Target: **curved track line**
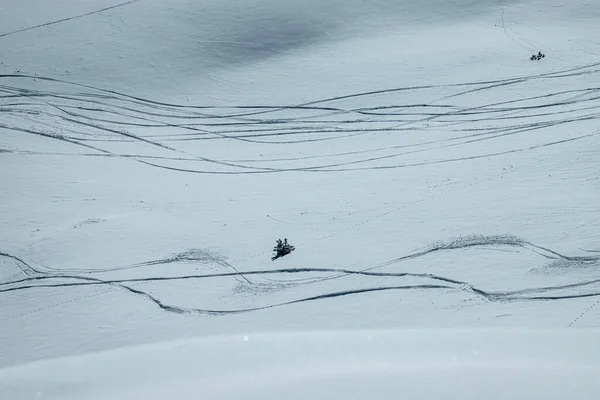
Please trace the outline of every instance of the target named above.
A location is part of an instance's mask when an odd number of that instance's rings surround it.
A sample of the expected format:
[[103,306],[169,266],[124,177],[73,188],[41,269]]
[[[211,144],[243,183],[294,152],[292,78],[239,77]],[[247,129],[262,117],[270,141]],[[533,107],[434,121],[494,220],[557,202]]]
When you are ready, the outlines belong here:
[[[37,275],[14,281],[1,283],[0,286],[13,286],[0,289],[0,293],[11,292],[32,289],[97,285],[107,285],[122,289],[150,300],[165,311],[184,314],[220,315],[247,312],[305,302],[371,292],[395,290],[424,289],[442,289],[466,291],[491,301],[524,301],[557,300],[598,296],[600,293],[582,293],[558,295],[541,295],[553,291],[585,287],[600,283],[600,279],[591,280],[563,285],[549,286],[506,291],[486,291],[476,287],[469,283],[433,274],[402,272],[373,272],[372,270],[436,252],[486,246],[505,246],[526,248],[548,258],[559,258],[563,260],[600,263],[600,256],[568,256],[510,235],[498,235],[496,236],[471,236],[434,244],[425,250],[397,258],[376,266],[357,271],[353,270],[330,268],[289,268],[270,270],[263,270],[180,276],[119,279],[108,280],[78,275],[71,275],[56,273],[50,274],[35,270],[21,259],[6,253],[0,255],[13,259],[33,270]],[[314,278],[310,283],[352,275],[393,278],[411,277],[440,281],[446,284],[398,285],[389,285],[336,291],[260,307],[223,310],[189,308],[166,304],[151,294],[138,289],[134,289],[126,284],[168,281],[268,275],[279,274],[304,274],[306,273],[332,273],[337,275],[323,278]],[[170,263],[180,261],[176,258],[152,261],[138,264],[148,266],[158,263]],[[73,282],[37,283],[54,280],[74,280]],[[255,284],[246,280],[251,285]]]

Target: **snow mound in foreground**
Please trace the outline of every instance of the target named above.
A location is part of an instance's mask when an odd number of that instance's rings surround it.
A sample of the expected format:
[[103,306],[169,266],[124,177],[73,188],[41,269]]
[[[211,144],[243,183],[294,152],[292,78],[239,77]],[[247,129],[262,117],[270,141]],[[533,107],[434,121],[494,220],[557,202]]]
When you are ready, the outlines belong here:
[[2,370],[0,376],[0,396],[14,400],[37,398],[66,400],[125,399],[142,398],[148,400],[172,398],[185,399],[208,398],[264,399],[268,398],[395,399],[401,396],[422,399],[456,398],[467,399],[537,399],[592,398],[600,389],[597,377],[600,370],[600,349],[595,345],[599,332],[595,331],[437,331],[358,331],[234,336],[165,343],[48,361]]

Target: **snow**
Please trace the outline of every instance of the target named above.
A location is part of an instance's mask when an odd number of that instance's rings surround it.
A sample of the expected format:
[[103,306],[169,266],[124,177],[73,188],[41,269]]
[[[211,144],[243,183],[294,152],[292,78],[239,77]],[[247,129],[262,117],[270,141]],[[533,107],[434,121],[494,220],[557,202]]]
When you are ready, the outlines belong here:
[[471,330],[401,331],[348,331],[281,334],[229,335],[132,347],[87,355],[42,361],[8,369],[0,377],[0,396],[13,399],[35,398],[68,400],[73,399],[194,399],[198,398],[225,399],[235,398],[254,399],[276,398],[379,399],[409,398],[420,399],[456,398],[473,399],[561,399],[575,397],[579,399],[595,399],[600,388],[598,380],[599,356],[596,330],[531,330],[525,331]]
[[[57,0],[52,3],[32,0],[0,4],[0,225],[0,367],[3,373],[23,364],[159,342],[242,334],[369,329],[534,329],[563,331],[599,327],[600,261],[599,99],[600,5],[596,1],[455,0],[447,1],[335,0],[288,2],[269,0],[142,0],[130,2]],[[272,263],[275,239],[287,237],[296,251]],[[538,62],[528,58],[540,50],[547,56]]]

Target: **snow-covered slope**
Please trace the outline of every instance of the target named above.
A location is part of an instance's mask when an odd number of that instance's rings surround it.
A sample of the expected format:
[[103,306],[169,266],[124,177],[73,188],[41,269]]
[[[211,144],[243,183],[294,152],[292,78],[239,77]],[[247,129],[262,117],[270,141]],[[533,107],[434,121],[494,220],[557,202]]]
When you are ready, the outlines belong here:
[[[600,103],[600,5],[594,1],[411,1],[139,0],[120,4],[109,0],[26,1],[0,3],[0,185],[0,366],[184,337],[315,329],[493,327],[573,328],[599,326],[600,262],[600,128],[598,122]],[[297,248],[291,255],[271,262],[271,250],[277,239],[286,237]],[[540,61],[528,60],[538,50],[547,55]]]
[[595,330],[552,331],[442,330],[363,331],[221,336],[132,347],[87,355],[42,361],[0,371],[0,397],[15,400],[33,399],[62,400],[100,400],[108,398],[113,400],[208,399],[385,399],[406,398],[424,400],[447,398],[500,400],[505,399],[596,399],[599,391],[600,348],[596,344],[599,331]]

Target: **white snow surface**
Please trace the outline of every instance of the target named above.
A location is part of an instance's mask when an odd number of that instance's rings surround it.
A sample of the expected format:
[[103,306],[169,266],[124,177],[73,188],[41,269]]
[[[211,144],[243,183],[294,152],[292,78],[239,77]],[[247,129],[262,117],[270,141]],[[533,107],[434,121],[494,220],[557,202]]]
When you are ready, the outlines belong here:
[[112,400],[215,399],[394,399],[401,398],[425,400],[446,399],[531,400],[596,399],[599,391],[600,348],[597,344],[598,329],[578,330],[537,330],[423,330],[379,331],[375,330],[220,336],[131,347],[86,355],[41,361],[0,371],[0,397],[13,400],[32,399],[63,400]]
[[[88,0],[21,0],[0,3],[0,369],[22,364],[140,345],[202,337],[281,332],[370,329],[519,328],[565,330],[600,327],[600,2],[543,0],[314,0],[298,1],[254,0]],[[270,261],[277,238],[287,238],[297,249],[290,255]],[[540,50],[547,56],[537,62],[528,58]]]

